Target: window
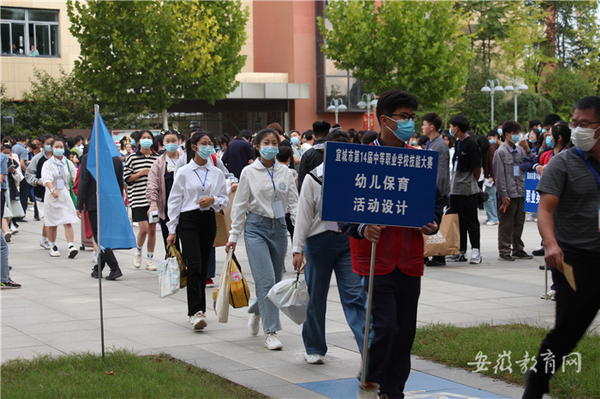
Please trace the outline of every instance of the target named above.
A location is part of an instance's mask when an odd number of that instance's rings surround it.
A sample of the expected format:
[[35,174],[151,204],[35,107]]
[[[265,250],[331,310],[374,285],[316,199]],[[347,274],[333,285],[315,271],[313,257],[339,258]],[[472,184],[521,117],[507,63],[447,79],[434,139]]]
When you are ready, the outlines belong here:
[[0,29],[1,53],[2,56],[36,56],[59,57],[59,14],[58,10],[48,10],[2,7],[0,10],[0,21],[1,25]]

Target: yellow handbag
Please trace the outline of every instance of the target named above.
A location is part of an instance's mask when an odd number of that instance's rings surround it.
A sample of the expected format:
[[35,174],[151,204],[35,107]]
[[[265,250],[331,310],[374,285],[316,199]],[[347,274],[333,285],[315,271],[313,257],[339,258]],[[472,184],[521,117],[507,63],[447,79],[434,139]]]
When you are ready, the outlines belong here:
[[247,282],[242,272],[235,254],[233,255],[230,268],[229,283],[229,303],[234,308],[239,308],[248,306],[251,295]]

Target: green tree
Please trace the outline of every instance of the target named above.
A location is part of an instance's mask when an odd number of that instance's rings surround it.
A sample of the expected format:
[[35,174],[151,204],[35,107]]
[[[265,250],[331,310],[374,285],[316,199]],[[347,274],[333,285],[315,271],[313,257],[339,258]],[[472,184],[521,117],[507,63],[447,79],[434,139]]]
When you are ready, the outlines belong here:
[[431,107],[458,93],[466,78],[467,62],[471,55],[468,38],[463,32],[464,22],[454,13],[453,2],[439,2],[387,1],[378,5],[373,1],[329,2],[325,12],[328,24],[322,18],[318,21],[320,31],[326,41],[322,49],[326,56],[334,61],[337,68],[344,70],[352,70],[353,75],[364,83],[365,90],[380,94],[389,89],[401,89],[416,95],[423,107]]
[[[536,118],[542,120],[547,115],[554,112],[552,102],[546,98],[541,94],[530,91],[526,91],[518,95],[517,101],[518,109],[517,117],[519,122],[523,125],[525,130],[527,128],[526,123],[531,120]],[[506,99],[503,101],[499,101],[498,114],[498,120],[507,120],[514,119],[514,93],[508,93],[503,96]],[[498,96],[500,100],[502,96]]]
[[72,24],[70,31],[78,39],[82,54],[75,64],[76,75],[86,89],[102,100],[127,109],[149,109],[162,114],[164,127],[168,128],[167,109],[184,99],[203,99],[211,103],[223,98],[236,87],[235,77],[241,70],[245,62],[245,56],[239,54],[246,38],[245,27],[248,17],[248,10],[241,10],[241,1],[100,1],[74,2],[70,0],[68,4],[68,14]]
[[0,126],[0,131],[3,135],[8,136],[12,136],[17,132],[17,128],[12,122],[12,118],[14,118],[14,107],[12,99],[6,97],[6,87],[4,83],[0,83],[0,119],[1,117]]
[[[459,98],[456,98],[453,107],[453,113],[457,113],[465,115],[471,121],[471,130],[480,133],[486,133],[490,130],[491,106],[491,97],[489,93],[481,92],[481,88],[485,86],[488,79],[496,79],[497,75],[487,67],[487,62],[479,58],[473,60],[469,63],[468,78]],[[495,107],[497,107],[499,97],[497,93],[495,96]],[[498,123],[497,112],[495,108],[495,117],[494,125]]]
[[[31,84],[30,90],[23,93],[23,101],[19,104],[14,104],[14,114],[17,125],[23,130],[31,133],[33,137],[37,137],[46,132],[57,134],[63,129],[91,129],[94,118],[94,103],[98,103],[97,99],[90,93],[83,89],[75,77],[74,73],[66,74],[64,70],[60,70],[60,77],[54,78],[45,71],[35,69],[34,74],[35,79]],[[132,113],[125,112],[118,107],[105,106],[101,102],[101,111],[108,128],[136,128],[148,127],[149,123],[148,118],[139,118],[142,112]]]
[[572,106],[581,98],[589,95],[597,94],[597,89],[591,81],[589,81],[583,72],[568,68],[558,68],[546,76],[541,85],[543,91],[548,99],[552,102],[555,112],[564,118],[572,114]]

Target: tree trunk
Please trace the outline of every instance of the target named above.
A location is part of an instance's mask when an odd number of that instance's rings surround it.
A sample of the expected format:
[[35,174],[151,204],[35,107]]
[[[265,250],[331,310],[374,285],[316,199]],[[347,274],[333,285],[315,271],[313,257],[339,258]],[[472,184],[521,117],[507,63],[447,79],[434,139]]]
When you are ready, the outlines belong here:
[[167,109],[163,109],[162,111],[163,129],[166,130],[168,129],[168,118]]

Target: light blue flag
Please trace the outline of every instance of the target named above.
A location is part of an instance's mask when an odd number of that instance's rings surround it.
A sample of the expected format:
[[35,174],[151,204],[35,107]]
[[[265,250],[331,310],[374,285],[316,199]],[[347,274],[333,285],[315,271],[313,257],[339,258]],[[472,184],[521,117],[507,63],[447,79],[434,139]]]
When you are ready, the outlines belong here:
[[96,180],[96,128],[97,126],[98,140],[99,176],[99,201],[97,210],[100,216],[99,232],[100,238],[100,245],[105,248],[118,249],[128,249],[136,247],[136,239],[130,223],[121,192],[116,178],[112,158],[121,155],[112,140],[111,136],[102,119],[98,111],[97,118],[92,129],[92,133],[88,155],[87,168]]

